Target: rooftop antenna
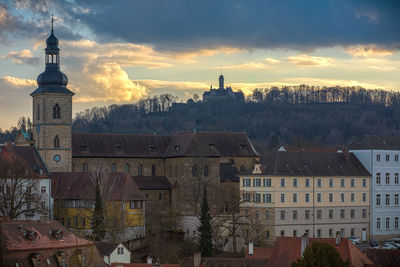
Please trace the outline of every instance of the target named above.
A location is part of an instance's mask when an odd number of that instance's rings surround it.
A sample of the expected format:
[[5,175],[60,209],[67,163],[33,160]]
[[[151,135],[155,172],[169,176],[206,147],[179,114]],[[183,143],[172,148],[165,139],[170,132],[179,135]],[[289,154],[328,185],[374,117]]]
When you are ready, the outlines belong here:
[[51,24],[51,31],[53,34],[54,27],[53,26],[54,22],[54,18],[52,13]]

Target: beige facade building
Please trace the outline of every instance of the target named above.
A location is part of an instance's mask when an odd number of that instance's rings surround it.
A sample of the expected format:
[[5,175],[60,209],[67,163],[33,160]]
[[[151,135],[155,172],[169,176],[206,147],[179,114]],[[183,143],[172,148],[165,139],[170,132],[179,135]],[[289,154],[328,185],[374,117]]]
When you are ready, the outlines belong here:
[[95,170],[99,168],[111,170],[113,172],[128,172],[133,176],[153,177],[158,176],[166,177],[172,186],[171,193],[171,203],[179,211],[186,215],[195,215],[199,212],[203,186],[207,187],[212,212],[216,212],[223,207],[224,201],[221,197],[221,175],[220,164],[228,164],[238,170],[250,169],[260,158],[247,136],[243,133],[221,132],[181,132],[173,136],[122,134],[72,134],[72,169],[76,172],[85,172]]
[[252,172],[240,175],[240,189],[243,202],[243,210],[257,222],[258,228],[258,234],[246,237],[265,241],[273,240],[278,236],[301,236],[307,232],[310,237],[334,237],[336,232],[340,231],[343,236],[357,236],[366,241],[369,235],[369,198],[370,174],[357,159],[353,154],[330,152],[286,152],[280,151],[264,157],[261,164],[257,164]]

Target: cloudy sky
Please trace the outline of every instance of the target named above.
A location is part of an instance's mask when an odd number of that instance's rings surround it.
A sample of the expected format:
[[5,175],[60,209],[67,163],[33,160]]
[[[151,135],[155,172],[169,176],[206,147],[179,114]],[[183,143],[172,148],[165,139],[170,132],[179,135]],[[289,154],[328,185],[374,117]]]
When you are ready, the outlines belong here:
[[376,0],[206,0],[198,1],[180,0],[0,0],[0,128],[7,129],[21,116],[31,116],[31,99],[29,95],[36,87],[36,78],[44,69],[44,55],[45,41],[50,32],[50,21],[52,12],[55,18],[55,34],[60,40],[62,70],[69,78],[69,88],[76,93],[74,100],[74,113],[91,107],[108,105],[112,103],[132,103],[143,97],[164,93],[176,94],[183,101],[195,93],[200,93],[212,85],[217,87],[217,78],[223,68],[226,84],[232,86],[234,90],[243,90],[247,95],[253,88],[284,84],[339,85],[358,85],[368,88],[380,88],[400,91],[400,29],[400,1]]

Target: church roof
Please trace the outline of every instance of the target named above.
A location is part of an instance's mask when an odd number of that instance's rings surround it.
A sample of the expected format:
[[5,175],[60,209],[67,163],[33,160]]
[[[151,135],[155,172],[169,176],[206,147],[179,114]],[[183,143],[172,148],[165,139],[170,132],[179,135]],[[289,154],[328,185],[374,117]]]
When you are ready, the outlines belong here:
[[72,134],[72,149],[73,157],[114,157],[118,158],[129,157],[136,157],[159,158],[163,155],[166,150],[171,139],[171,137],[167,136],[144,134],[96,134],[87,133],[83,134]]
[[251,143],[246,134],[235,132],[200,132],[196,133],[188,132],[183,132],[175,134],[164,156],[167,157],[197,156],[216,157],[255,157],[260,156]]

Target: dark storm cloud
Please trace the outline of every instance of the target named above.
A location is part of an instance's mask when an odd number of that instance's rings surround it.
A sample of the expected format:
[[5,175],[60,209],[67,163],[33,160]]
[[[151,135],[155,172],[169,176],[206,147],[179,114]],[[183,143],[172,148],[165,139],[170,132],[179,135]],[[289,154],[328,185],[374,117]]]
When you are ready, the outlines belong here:
[[[38,1],[20,0],[18,1],[7,1],[4,3],[0,3],[0,44],[10,44],[22,38],[36,38],[43,39],[50,31],[50,23],[51,13],[58,11],[63,14],[66,10],[60,9],[64,6],[54,2],[49,8],[51,1],[43,1],[45,0]],[[73,32],[69,26],[71,23],[61,24],[57,25],[57,36],[66,40],[75,40],[80,39],[83,37],[78,33]],[[36,14],[32,17],[27,15],[27,11]],[[11,12],[16,10],[20,12]],[[65,17],[65,19],[69,19],[69,17]]]
[[329,46],[373,43],[388,47],[397,47],[400,42],[400,20],[398,15],[400,11],[400,1],[338,0],[207,0],[200,1],[182,0],[144,0],[140,1],[126,0],[111,1],[101,0],[92,1],[88,0],[76,0],[75,6],[80,10],[88,10],[88,12],[72,12],[71,16],[88,25],[99,38],[105,41],[122,40],[130,42],[149,43],[154,45],[159,49],[177,50],[182,49],[193,49],[205,47],[214,47],[223,45],[247,48],[283,48],[310,49]]

